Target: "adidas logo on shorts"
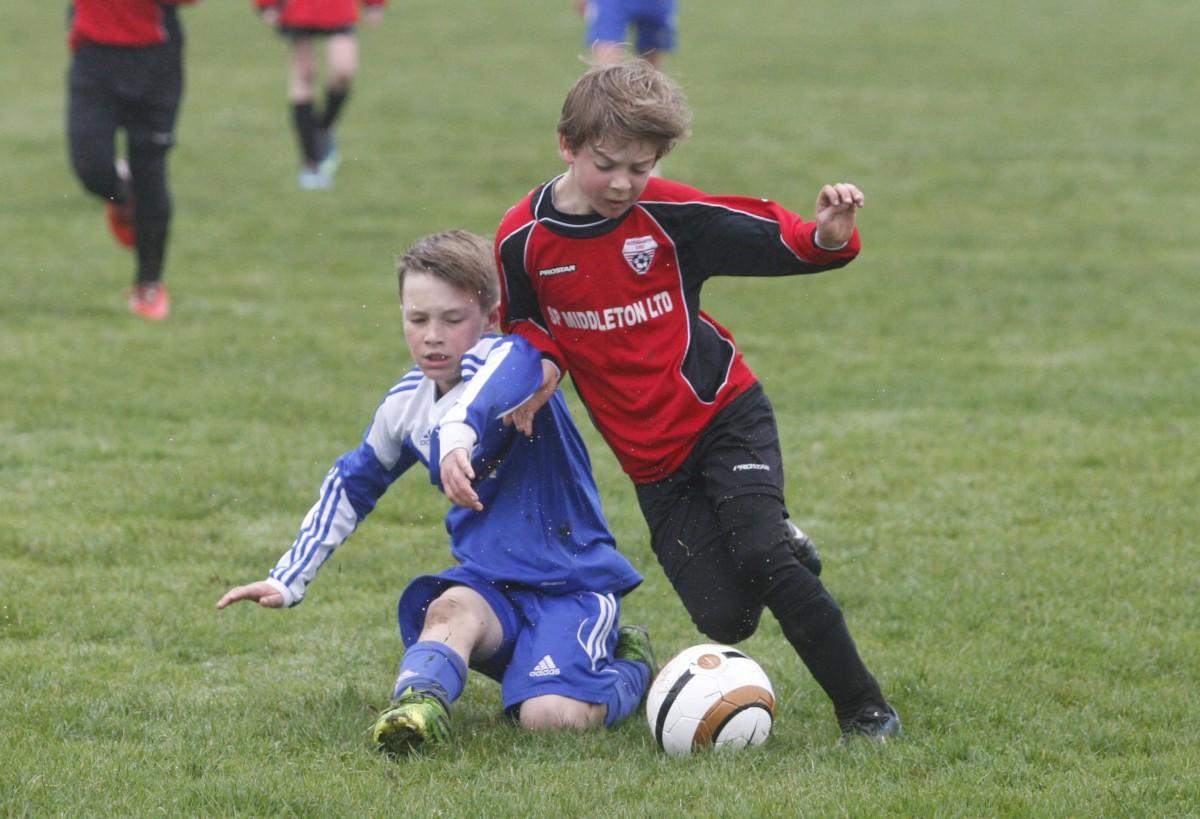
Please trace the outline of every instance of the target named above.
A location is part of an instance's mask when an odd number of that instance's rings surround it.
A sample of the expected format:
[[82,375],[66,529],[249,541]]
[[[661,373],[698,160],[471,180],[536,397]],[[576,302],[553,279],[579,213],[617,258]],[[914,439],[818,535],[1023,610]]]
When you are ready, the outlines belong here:
[[551,656],[547,654],[539,661],[535,667],[529,674],[530,677],[534,677],[555,676],[561,673],[560,669],[556,666]]

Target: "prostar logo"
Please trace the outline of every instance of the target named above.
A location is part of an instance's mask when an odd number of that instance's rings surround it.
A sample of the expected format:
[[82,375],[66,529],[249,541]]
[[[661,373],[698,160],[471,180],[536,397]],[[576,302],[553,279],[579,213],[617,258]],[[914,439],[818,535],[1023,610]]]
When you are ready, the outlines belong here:
[[651,236],[643,236],[625,240],[622,253],[626,261],[637,274],[641,275],[646,273],[652,265],[658,245],[657,241]]
[[538,277],[546,277],[559,275],[567,273],[575,272],[576,268],[576,264],[566,264],[562,265],[538,270]]

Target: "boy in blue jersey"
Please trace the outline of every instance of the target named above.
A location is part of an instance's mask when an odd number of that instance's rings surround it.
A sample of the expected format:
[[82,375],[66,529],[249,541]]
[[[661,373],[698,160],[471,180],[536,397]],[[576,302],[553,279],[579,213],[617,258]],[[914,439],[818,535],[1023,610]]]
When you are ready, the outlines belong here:
[[229,590],[217,604],[218,609],[246,599],[267,607],[297,606],[320,566],[353,531],[395,479],[418,461],[429,469],[430,478],[455,504],[445,516],[452,552],[459,564],[438,574],[416,577],[400,596],[398,618],[406,649],[390,705],[377,719],[372,734],[379,749],[398,755],[449,736],[449,706],[463,691],[469,666],[501,682],[503,708],[525,728],[536,730],[612,726],[636,709],[656,669],[646,632],[639,627],[617,627],[621,597],[641,582],[641,577],[616,547],[603,515],[586,450],[560,393],[538,412],[539,435],[529,439],[502,418],[530,398],[542,383],[541,354],[521,338],[488,334],[499,324],[499,288],[489,242],[465,231],[448,231],[419,240],[398,262],[405,337],[416,364],[386,395],[360,445],[337,460],[292,545],[264,580]]
[[636,54],[658,68],[662,67],[663,56],[674,49],[677,37],[677,0],[575,0],[576,7],[585,18],[585,43],[597,63],[604,64],[618,63],[625,58],[626,33],[632,27],[636,29],[636,39],[634,43]]

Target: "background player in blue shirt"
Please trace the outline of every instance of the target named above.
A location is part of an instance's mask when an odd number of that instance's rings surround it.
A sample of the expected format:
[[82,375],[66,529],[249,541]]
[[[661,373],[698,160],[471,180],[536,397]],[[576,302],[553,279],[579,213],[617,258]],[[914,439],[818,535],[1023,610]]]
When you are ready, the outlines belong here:
[[636,28],[636,38],[633,42],[636,54],[660,69],[664,55],[675,48],[677,36],[677,0],[575,0],[576,7],[583,14],[585,22],[585,43],[598,63],[609,64],[618,62],[625,57],[625,44],[630,42],[626,35],[631,27]]
[[381,750],[397,754],[449,736],[449,705],[464,691],[468,665],[501,682],[504,709],[531,730],[612,726],[636,709],[655,670],[647,633],[639,627],[618,628],[620,598],[643,579],[617,549],[602,512],[587,453],[560,392],[538,413],[539,435],[529,439],[501,419],[535,393],[542,382],[541,354],[521,338],[486,334],[499,323],[499,291],[490,242],[464,231],[451,231],[420,239],[398,264],[405,337],[416,364],[385,396],[359,446],[336,460],[292,545],[265,580],[229,590],[216,607],[250,599],[270,608],[300,604],[311,579],[397,477],[419,461],[429,469],[430,479],[456,503],[445,517],[456,567],[414,579],[400,597],[397,615],[406,649],[390,706],[376,721],[372,734]]

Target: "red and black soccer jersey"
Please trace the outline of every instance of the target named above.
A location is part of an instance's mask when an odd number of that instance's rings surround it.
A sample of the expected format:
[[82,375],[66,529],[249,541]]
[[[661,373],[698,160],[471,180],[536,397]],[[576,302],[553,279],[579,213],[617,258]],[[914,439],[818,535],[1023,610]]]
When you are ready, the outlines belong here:
[[329,30],[340,29],[355,24],[358,19],[358,6],[385,6],[385,0],[254,0],[257,9],[278,8],[280,12],[280,25],[289,28],[313,30]]
[[161,44],[167,41],[167,33],[164,25],[162,5],[179,5],[193,3],[197,0],[74,0],[71,17],[71,26],[68,41],[73,51],[85,44],[90,44],[130,47],[147,47]]
[[575,385],[597,427],[635,484],[663,480],[683,462],[714,415],[756,381],[729,332],[699,308],[701,286],[714,275],[769,276],[811,273],[842,267],[856,256],[861,245],[857,231],[844,249],[829,252],[814,245],[816,225],[770,201],[756,198],[711,196],[676,182],[652,177],[636,205],[619,219],[569,215],[556,210],[552,198],[553,181],[535,189],[504,216],[495,239],[500,272],[504,331],[521,335],[573,375]]

